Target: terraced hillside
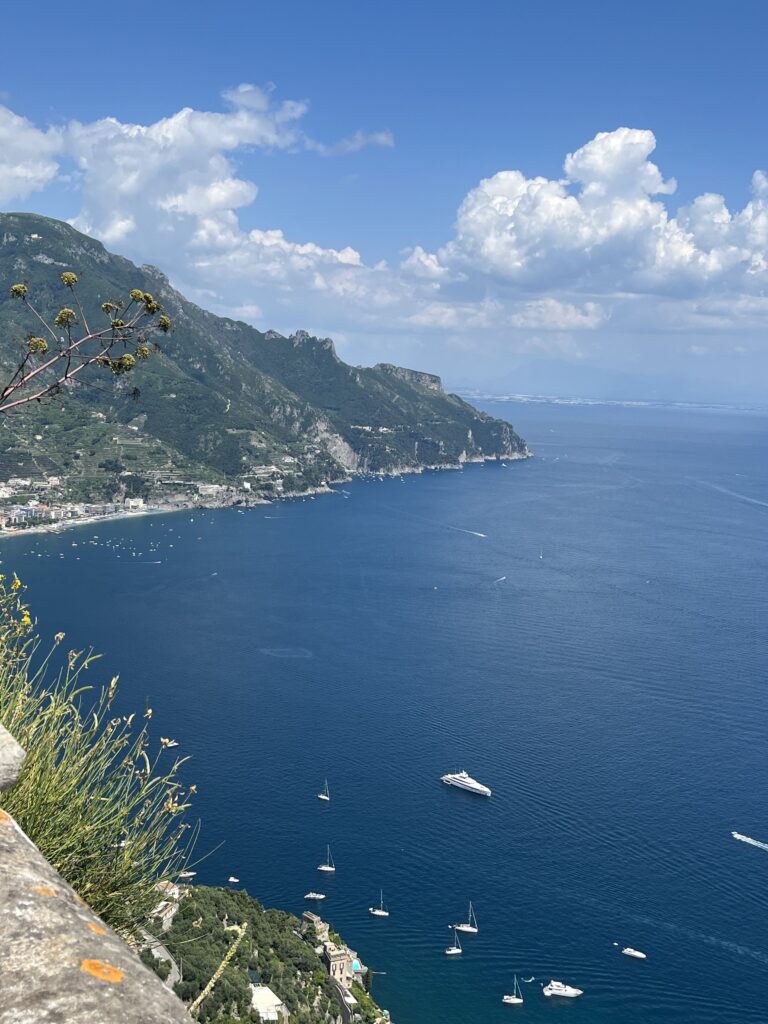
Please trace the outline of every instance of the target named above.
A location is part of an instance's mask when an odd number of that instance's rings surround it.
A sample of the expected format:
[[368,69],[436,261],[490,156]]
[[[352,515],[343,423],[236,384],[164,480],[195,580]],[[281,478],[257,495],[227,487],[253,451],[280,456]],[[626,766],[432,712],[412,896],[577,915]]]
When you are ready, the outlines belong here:
[[509,424],[483,414],[456,396],[444,393],[438,377],[384,364],[371,368],[351,367],[337,357],[332,342],[300,331],[288,338],[209,313],[183,298],[156,267],[137,267],[66,224],[31,214],[4,214],[0,216],[0,367],[8,373],[33,326],[23,305],[9,297],[10,284],[24,281],[36,306],[52,317],[67,299],[58,277],[66,269],[78,273],[80,299],[87,312],[137,287],[158,297],[176,325],[159,352],[132,374],[112,378],[103,374],[71,389],[67,397],[5,416],[0,424],[0,479],[40,475],[61,476],[70,495],[95,500],[127,492],[157,497],[175,481],[238,484],[248,480],[253,492],[297,491],[351,475],[408,471],[423,466],[452,466],[471,459],[522,457],[526,446]]

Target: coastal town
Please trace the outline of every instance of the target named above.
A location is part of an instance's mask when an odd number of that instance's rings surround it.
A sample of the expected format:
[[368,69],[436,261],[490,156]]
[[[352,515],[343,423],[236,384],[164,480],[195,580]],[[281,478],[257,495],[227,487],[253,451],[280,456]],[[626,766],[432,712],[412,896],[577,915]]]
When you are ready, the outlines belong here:
[[102,520],[180,510],[197,507],[225,507],[233,505],[249,506],[269,502],[253,486],[251,481],[245,480],[238,486],[223,485],[190,481],[168,481],[168,493],[161,498],[147,498],[140,496],[127,496],[108,501],[70,501],[65,498],[61,478],[56,475],[43,478],[12,477],[0,484],[0,532],[5,535],[30,532],[58,532],[70,526],[85,525]]
[[[389,1011],[378,1007],[369,995],[371,972],[354,949],[350,948],[328,923],[309,910],[303,912],[296,934],[312,945],[336,990],[343,1024],[363,1021],[367,1024],[392,1024]],[[194,886],[172,881],[162,881],[155,885],[160,899],[150,916],[160,929],[156,937],[146,932],[145,937],[150,943],[151,954],[158,960],[165,960],[170,968],[166,977],[166,984],[174,984],[182,978],[181,968],[165,944],[164,936],[170,929],[183,901],[194,893]],[[285,1003],[263,980],[258,970],[249,970],[251,1009],[257,1013],[261,1021],[274,1021],[280,1024],[289,1024],[289,1010]],[[235,931],[238,926],[232,922],[227,927]]]

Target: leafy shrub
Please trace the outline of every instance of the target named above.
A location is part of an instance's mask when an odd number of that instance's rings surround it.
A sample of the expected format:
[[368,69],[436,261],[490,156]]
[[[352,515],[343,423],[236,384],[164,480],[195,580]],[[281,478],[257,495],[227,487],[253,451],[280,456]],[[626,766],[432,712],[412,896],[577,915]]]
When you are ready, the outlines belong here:
[[10,813],[49,861],[103,919],[124,935],[134,934],[159,901],[156,882],[177,877],[190,855],[195,833],[183,819],[193,787],[185,790],[178,776],[184,760],[167,753],[177,742],[163,737],[152,755],[147,725],[152,713],[148,708],[134,727],[135,715],[115,716],[112,710],[118,679],[114,677],[107,687],[92,687],[85,681],[98,657],[91,651],[63,650],[64,633],[58,633],[50,650],[43,654],[39,637],[35,635],[30,611],[23,599],[24,589],[15,575],[10,583],[0,574],[0,720],[28,753],[17,783],[0,798],[3,808]]

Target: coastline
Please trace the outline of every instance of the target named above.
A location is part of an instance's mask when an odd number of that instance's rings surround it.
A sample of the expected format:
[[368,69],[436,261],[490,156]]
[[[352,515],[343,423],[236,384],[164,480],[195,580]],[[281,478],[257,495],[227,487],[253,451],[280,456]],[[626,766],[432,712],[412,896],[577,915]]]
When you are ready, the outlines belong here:
[[124,510],[99,516],[85,516],[17,529],[0,529],[0,540],[42,534],[59,534],[70,529],[154,515],[163,515],[194,510],[207,510],[239,507],[248,508],[271,505],[279,502],[340,493],[336,488],[354,480],[368,480],[394,478],[406,475],[417,475],[431,471],[451,471],[462,470],[465,466],[496,462],[500,463],[525,460],[534,456],[527,446],[524,452],[515,452],[506,456],[473,456],[459,463],[393,467],[385,472],[351,474],[334,480],[330,483],[300,491],[288,492],[270,499],[253,496],[244,497],[240,494],[229,501],[190,500],[181,504],[177,502],[165,505],[148,505],[141,509]]

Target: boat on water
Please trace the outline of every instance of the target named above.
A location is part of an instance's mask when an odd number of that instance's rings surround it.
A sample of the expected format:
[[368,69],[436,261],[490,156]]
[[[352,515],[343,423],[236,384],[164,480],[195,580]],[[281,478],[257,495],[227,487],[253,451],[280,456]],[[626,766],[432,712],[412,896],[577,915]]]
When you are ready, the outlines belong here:
[[491,797],[491,789],[485,786],[470,776],[463,769],[460,773],[448,773],[440,778],[443,783],[488,797]]
[[571,998],[579,997],[583,994],[583,990],[563,983],[561,981],[551,980],[548,985],[544,986],[542,990],[544,995],[548,997],[554,996],[558,997]]
[[317,794],[318,799],[326,802],[330,802],[330,796],[328,782],[326,777],[324,784],[323,790]]
[[474,911],[472,902],[470,900],[469,905],[467,922],[459,923],[448,926],[456,931],[472,934],[477,934],[478,930],[477,920]]
[[631,947],[624,947],[621,951],[624,955],[638,959],[645,959],[648,957],[645,953],[635,949]]
[[513,992],[514,993],[505,995],[501,998],[503,1003],[509,1005],[518,1005],[524,1002],[517,978],[516,974],[514,977]]
[[326,898],[325,894],[313,891],[310,891],[303,896],[305,900],[321,901]]
[[330,873],[335,872],[336,868],[332,857],[329,844],[327,847],[327,854],[326,861],[318,866],[317,870]]
[[389,917],[389,911],[385,909],[383,901],[383,890],[380,890],[380,903],[378,907],[371,906],[367,909],[371,915],[377,917]]
[[229,876],[228,878],[228,882],[233,883],[237,883],[240,881],[238,877],[233,876]]
[[731,834],[734,839],[738,840],[764,850],[768,850],[768,844],[762,842],[734,831]]
[[449,956],[461,954],[463,952],[458,935],[458,933],[454,929],[454,944],[450,946],[445,949],[445,954]]

